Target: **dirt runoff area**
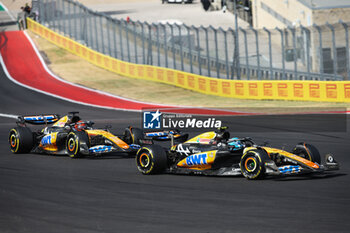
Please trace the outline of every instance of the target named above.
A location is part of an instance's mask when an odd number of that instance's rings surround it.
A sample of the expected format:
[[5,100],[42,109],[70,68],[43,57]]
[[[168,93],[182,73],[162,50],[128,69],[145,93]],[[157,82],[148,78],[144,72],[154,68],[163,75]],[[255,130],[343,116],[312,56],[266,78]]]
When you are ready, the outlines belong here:
[[337,108],[342,109],[350,107],[349,103],[334,103],[312,102],[265,100],[246,100],[213,96],[195,92],[170,85],[149,81],[124,77],[114,73],[98,67],[67,51],[62,49],[29,31],[27,31],[44,57],[50,69],[58,76],[68,81],[84,86],[103,91],[119,96],[135,100],[153,103],[188,106],[238,109],[247,111],[262,112],[276,112],[303,111],[312,109],[333,108]]

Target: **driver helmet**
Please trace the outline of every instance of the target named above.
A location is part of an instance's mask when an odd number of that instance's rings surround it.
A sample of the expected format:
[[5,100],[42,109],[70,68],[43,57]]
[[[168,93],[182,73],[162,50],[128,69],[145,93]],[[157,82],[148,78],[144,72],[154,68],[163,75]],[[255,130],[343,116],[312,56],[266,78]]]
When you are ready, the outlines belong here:
[[76,125],[75,123],[74,127],[77,131],[81,131],[84,130],[88,128],[88,124],[87,126],[86,122],[79,120],[81,121],[76,122]]
[[244,146],[238,138],[231,138],[228,143],[228,146],[231,151],[236,151],[242,149]]
[[220,131],[216,133],[216,138],[215,138],[217,142],[225,142],[229,139],[230,135],[229,132],[225,131]]

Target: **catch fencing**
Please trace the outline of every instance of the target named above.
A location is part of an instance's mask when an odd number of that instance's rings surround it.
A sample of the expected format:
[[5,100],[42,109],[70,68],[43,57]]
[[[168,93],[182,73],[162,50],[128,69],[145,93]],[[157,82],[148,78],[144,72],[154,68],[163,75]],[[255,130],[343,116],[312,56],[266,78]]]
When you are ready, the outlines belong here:
[[57,32],[61,33],[94,50],[120,60],[132,63],[150,65],[179,70],[204,76],[222,79],[249,80],[348,80],[350,76],[348,23],[340,22],[334,25],[329,24],[320,26],[314,25],[310,27],[296,27],[284,29],[266,29],[258,30],[251,28],[239,28],[237,33],[232,29],[224,30],[220,28],[190,26],[174,22],[163,22],[151,23],[121,19],[117,19],[103,13],[94,11],[77,2],[70,0],[37,0],[32,2],[37,15],[37,19],[40,23]]

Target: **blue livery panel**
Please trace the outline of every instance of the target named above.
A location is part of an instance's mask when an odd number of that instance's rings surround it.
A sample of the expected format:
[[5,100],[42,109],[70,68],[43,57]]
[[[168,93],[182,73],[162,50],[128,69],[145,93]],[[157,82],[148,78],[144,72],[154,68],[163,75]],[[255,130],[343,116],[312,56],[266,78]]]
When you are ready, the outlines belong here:
[[42,124],[49,123],[47,124],[53,123],[57,121],[58,121],[58,116],[54,115],[38,115],[36,116],[23,116],[23,118],[26,123],[37,124]]
[[51,145],[52,143],[52,136],[50,135],[46,135],[48,136],[44,136],[41,141],[41,145],[44,146]]
[[189,166],[202,165],[206,165],[207,163],[207,153],[204,153],[200,154],[195,154],[190,156],[186,158],[186,164]]

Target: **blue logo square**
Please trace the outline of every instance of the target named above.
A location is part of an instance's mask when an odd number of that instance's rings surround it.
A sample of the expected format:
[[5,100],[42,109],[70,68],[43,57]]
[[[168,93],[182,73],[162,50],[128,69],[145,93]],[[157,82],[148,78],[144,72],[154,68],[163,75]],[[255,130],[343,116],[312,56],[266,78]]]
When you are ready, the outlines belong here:
[[143,128],[148,129],[160,129],[161,127],[161,114],[163,114],[159,112],[159,110],[155,111],[157,112],[151,111],[147,111],[143,112]]

